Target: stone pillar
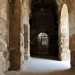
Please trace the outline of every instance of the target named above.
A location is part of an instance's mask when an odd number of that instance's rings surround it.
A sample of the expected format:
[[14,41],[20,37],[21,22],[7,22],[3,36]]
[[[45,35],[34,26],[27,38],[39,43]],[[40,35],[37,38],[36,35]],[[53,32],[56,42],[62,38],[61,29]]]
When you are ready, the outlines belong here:
[[68,4],[69,14],[69,32],[70,36],[69,34],[70,38],[69,43],[69,47],[71,51],[71,68],[74,69],[75,69],[75,0],[71,1],[68,1],[66,0],[67,6]]
[[25,24],[24,27],[24,47],[25,51],[24,54],[25,56],[24,55],[25,60],[29,59],[30,57],[30,25],[29,24]]
[[59,36],[60,40],[59,43],[60,41],[59,46],[60,44],[59,53],[60,55],[59,56],[60,60],[67,61],[71,62],[70,61],[70,56],[69,43],[69,20],[68,13],[68,9],[66,4],[64,4],[61,11],[61,16],[59,30]]
[[71,68],[74,69],[75,69],[75,35],[74,33],[71,37],[70,35],[70,43],[71,55]]
[[10,21],[9,28],[9,55],[10,59],[9,57],[10,65],[10,70],[19,70],[21,67],[21,58],[20,45],[20,14],[21,16],[20,11],[21,13],[20,4],[20,0],[10,0],[10,9],[9,7],[10,12],[9,15],[10,13],[9,20]]
[[30,27],[29,23],[30,9],[30,0],[22,0],[24,1],[21,0],[21,37],[23,38],[24,42],[21,43],[24,44],[24,48],[23,46],[24,52],[24,58],[27,60],[30,56]]
[[69,36],[70,38],[69,43],[69,47],[71,51],[71,68],[74,69],[75,69],[75,0],[72,1],[70,0],[69,1],[65,0],[68,6],[69,11],[68,9],[69,15]]
[[20,0],[20,4],[21,12],[21,21],[20,25],[21,23],[20,35],[20,45],[21,57],[21,69],[23,67],[24,59],[24,29],[23,20],[22,16],[23,18],[22,12],[23,14],[22,9],[22,0]]
[[8,41],[9,37],[8,39],[9,33],[8,34],[9,29],[8,18],[8,13],[7,15],[8,11],[8,5],[9,7],[8,2],[7,0],[0,0],[0,75],[5,75],[2,73],[6,71],[7,69],[8,71],[9,65],[9,56],[8,49],[9,39]]
[[75,11],[73,10],[75,10],[72,6],[72,10],[71,8],[69,14],[70,26],[70,44],[71,56],[71,68],[74,69],[75,69]]

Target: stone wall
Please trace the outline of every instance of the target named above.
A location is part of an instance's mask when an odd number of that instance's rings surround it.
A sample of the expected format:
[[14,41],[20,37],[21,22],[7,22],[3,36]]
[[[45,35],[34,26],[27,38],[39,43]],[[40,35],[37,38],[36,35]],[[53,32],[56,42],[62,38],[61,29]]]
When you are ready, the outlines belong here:
[[[22,54],[23,54],[21,59],[24,59],[25,56],[25,59],[28,59],[29,55],[30,51],[29,53],[30,47],[30,30],[29,32],[30,28],[29,22],[30,10],[30,6],[31,8],[30,4],[30,0],[20,0],[21,6],[21,30],[20,35],[21,39],[20,42],[21,48],[20,49]],[[70,40],[70,44],[69,47],[70,45],[71,55],[71,62],[72,68],[75,68],[75,24],[74,26],[75,22],[75,0],[56,0],[59,7],[59,11],[61,7],[61,4],[66,3],[68,7],[69,19],[69,30]],[[62,46],[64,51],[63,52],[61,51],[62,52],[61,59],[65,59],[65,58],[66,57],[66,60],[67,58],[68,60],[67,56],[66,56],[63,55],[67,55],[66,54],[67,50],[65,50],[66,48],[66,46],[64,45],[66,41],[64,38],[62,38],[65,36],[61,35],[63,37],[60,39],[63,39],[60,41],[64,44],[60,46]],[[11,34],[10,36],[15,36]],[[15,12],[17,13],[18,12],[14,11]],[[15,30],[14,27],[13,30]],[[65,40],[65,41],[61,41],[63,40]],[[69,40],[68,38],[67,41]],[[64,30],[63,28],[62,30]],[[69,52],[68,54],[70,54]],[[15,24],[14,25],[15,27]],[[16,31],[17,33],[17,30]]]
[[[29,26],[30,12],[31,12],[30,9],[31,5],[30,7],[30,1],[32,0],[0,0],[0,61],[1,59],[0,64],[0,75],[3,75],[3,71],[4,73],[7,69],[8,71],[9,65],[10,65],[10,69],[13,70],[19,70],[23,64],[24,60],[24,58],[27,59],[30,57],[30,24]],[[61,34],[61,43],[63,43],[61,48],[63,49],[60,54],[61,58],[59,59],[63,60],[68,59],[70,58],[70,55],[69,58],[67,58],[68,55],[66,55],[68,49],[69,50],[69,49],[68,46],[69,46],[71,51],[71,64],[72,68],[75,68],[75,0],[63,0],[63,2],[59,0],[60,1],[56,0],[59,7],[59,11],[62,3],[66,3],[68,7],[69,23],[69,35],[67,31],[67,33],[70,37],[70,42],[68,43],[69,38],[68,37],[68,36],[63,36],[63,34]],[[62,30],[64,30],[63,26],[61,23],[62,26]],[[65,38],[63,37],[67,37],[67,41],[66,42],[66,38],[64,39]],[[70,51],[69,51],[68,52],[69,55],[70,53]],[[9,50],[8,52],[8,48],[9,46]],[[10,3],[10,7],[9,5]],[[10,13],[9,11],[10,9]],[[8,18],[9,16],[9,20]],[[10,60],[10,64],[9,63]],[[11,8],[8,8],[9,7]],[[65,41],[62,41],[63,40]],[[66,45],[67,43],[67,46]]]
[[[60,49],[59,49],[59,58],[60,58],[60,60],[67,60],[70,61],[70,50],[69,50],[69,21],[67,23],[65,23],[65,20],[64,20],[64,22],[63,21],[61,22],[60,27],[59,27],[60,29],[59,29],[60,31],[59,31],[59,38],[60,38],[59,43],[61,44],[59,45],[60,46]],[[23,17],[21,18],[22,20],[21,21],[23,23],[25,29],[24,29],[24,40],[25,42],[24,42],[24,47],[25,47],[25,57],[27,59],[28,57],[27,57],[29,55],[29,51],[31,50],[27,48],[30,48],[29,45],[30,42],[28,42],[28,39],[29,41],[31,40],[29,38],[28,35],[30,35],[27,29],[29,29],[28,25],[29,26],[29,16],[30,16],[30,8],[32,7],[29,5],[30,4],[29,0],[27,1],[27,0],[23,1],[23,3],[21,8],[23,13],[22,13]],[[56,0],[56,2],[58,6],[58,12],[57,13],[59,12],[60,14],[62,11],[59,10],[63,9],[61,7],[64,2],[62,0],[60,1],[60,0]],[[65,19],[65,16],[61,17]],[[68,13],[68,9],[67,9],[67,13]],[[58,15],[58,17],[61,15]],[[64,31],[66,31],[66,33]],[[65,24],[67,24],[65,25]],[[69,57],[67,58],[67,57]],[[31,10],[32,11],[32,10]],[[64,10],[65,11],[65,10]],[[65,12],[64,13],[65,13]],[[68,18],[68,17],[67,17]],[[60,20],[61,21],[61,20]],[[63,25],[64,25],[64,26]],[[23,26],[22,26],[23,27]],[[65,27],[66,27],[66,28]]]
[[8,33],[9,29],[8,18],[8,13],[7,15],[8,9],[8,5],[9,7],[8,2],[7,0],[0,0],[0,75],[3,75],[3,71],[4,73],[7,69],[8,71],[9,65],[9,54],[8,50],[9,38],[8,39],[9,31]]
[[28,59],[30,56],[30,27],[29,23],[30,11],[30,0],[21,0],[21,39],[22,37],[24,41],[22,41],[22,43],[24,46],[24,55],[25,59]]
[[71,66],[74,70],[75,66],[75,0],[62,0],[64,4],[65,3],[66,3],[68,7],[69,19],[69,48],[71,52],[70,55],[71,53]]
[[[71,50],[71,55],[72,55],[71,63],[72,63],[72,67],[74,67],[74,60],[75,60],[74,56],[75,56],[75,54],[74,54],[75,52],[74,52],[74,37],[75,37],[75,25],[74,24],[75,22],[74,19],[75,19],[75,16],[74,16],[75,15],[75,7],[73,3],[75,3],[74,0],[71,1],[71,0],[62,0],[61,1],[60,0],[58,1],[58,0],[56,0],[59,7],[59,10],[60,12],[59,13],[61,13],[61,11],[60,11],[61,9],[60,9],[62,4],[66,3],[68,7],[68,13],[69,13],[69,34],[68,35],[70,35],[70,42],[68,43],[69,40],[69,37],[68,37],[66,35],[67,39],[66,38],[64,38],[64,35],[61,35],[61,40],[59,41],[61,43],[64,43],[62,45],[59,45],[63,47],[63,51],[60,51],[61,53],[60,54],[61,55],[61,58],[60,58],[61,60],[67,60],[70,59],[70,55],[69,55],[70,54],[70,50]],[[30,13],[30,10],[29,10],[29,4],[28,3],[29,3],[29,0],[27,1],[27,0],[24,1],[22,5],[23,5],[22,10],[24,15],[23,16],[22,22],[24,23],[24,25],[29,25],[29,13]],[[30,47],[27,47],[26,42],[25,45],[27,48],[25,48],[25,50],[26,52],[25,52],[25,55],[29,54],[27,52],[28,51],[28,48],[30,48]],[[25,36],[25,39],[27,39],[27,36]],[[70,46],[70,50],[69,50],[69,47],[68,46]],[[25,32],[27,32],[27,28]],[[25,26],[25,28],[28,26]],[[62,28],[62,30],[65,30]],[[67,46],[64,45],[67,44]],[[67,55],[69,58],[67,58]],[[62,41],[63,39],[64,41]],[[66,42],[66,40],[68,41]],[[28,34],[28,33],[25,33]],[[67,49],[67,50],[64,50]],[[71,43],[69,44],[69,43]],[[66,47],[68,47],[66,48]],[[66,55],[66,54],[68,54]],[[26,4],[25,4],[26,3]],[[61,42],[60,41],[61,41]],[[66,42],[66,43],[65,42]],[[63,46],[64,46],[64,47]],[[65,49],[64,49],[65,48]],[[27,51],[26,51],[27,50]],[[25,57],[26,57],[26,56]]]
[[[25,55],[25,59],[28,59],[29,56],[30,55],[30,52],[29,51],[30,51],[30,46],[29,45],[30,44],[30,33],[29,33],[29,30],[30,30],[30,25],[29,25],[29,18],[31,18],[29,17],[30,16],[30,8],[31,8],[31,5],[30,5],[30,0],[23,0],[23,1],[21,0],[21,25],[22,27],[21,28],[22,28],[22,32],[21,34],[24,41],[22,44],[24,44],[24,50],[25,50],[25,54],[24,55]],[[59,32],[59,35],[60,37],[59,38],[60,38],[59,43],[61,44],[59,46],[60,46],[60,49],[59,49],[59,56],[60,56],[60,60],[69,60],[70,61],[70,50],[69,50],[69,27],[68,27],[69,25],[68,24],[70,22],[66,23],[65,22],[60,25],[60,29],[62,30]],[[56,0],[58,6],[58,12],[57,13],[59,12],[60,13],[62,12],[60,10],[63,9],[61,7],[64,2],[63,2],[63,0],[60,1],[60,0]],[[65,32],[64,33],[65,29],[68,29],[66,30],[67,33],[65,34]],[[67,9],[67,12],[68,12],[68,9]],[[63,18],[65,18],[65,16]],[[66,24],[65,26],[64,24]],[[23,34],[25,35],[23,36]],[[60,15],[58,16],[59,17]],[[67,27],[65,28],[65,27]],[[66,35],[66,34],[68,34]],[[64,10],[65,11],[65,10]],[[65,13],[65,12],[64,12]],[[63,22],[63,21],[62,22]],[[64,26],[63,25],[64,25]],[[64,27],[64,28],[63,28]],[[68,58],[67,58],[68,57]]]
[[70,56],[69,43],[69,20],[68,9],[67,4],[63,4],[62,9],[61,7],[61,12],[60,17],[61,15],[60,19],[59,32],[59,40],[60,38],[59,45],[59,56],[60,60],[65,61],[70,61]]
[[70,44],[71,56],[71,67],[75,69],[75,0],[70,0],[65,2],[67,3],[69,10],[69,24],[70,36]]
[[[61,43],[62,43],[64,44],[60,45],[63,50],[59,52],[62,52],[60,53],[61,57],[61,58],[59,59],[64,60],[70,59],[69,53],[70,55],[70,51],[71,49],[71,57],[72,55],[71,63],[73,68],[75,66],[74,62],[75,58],[74,59],[75,53],[74,47],[75,41],[74,43],[75,39],[75,24],[74,26],[75,20],[74,22],[75,16],[74,17],[75,13],[75,8],[73,3],[75,3],[74,0],[73,1],[69,0],[68,1],[66,0],[60,0],[62,1],[58,0],[60,1],[56,0],[59,7],[59,10],[61,10],[60,7],[61,9],[61,4],[66,3],[68,7],[69,19],[69,32],[71,32],[67,35],[70,35],[70,45],[69,44],[68,41],[69,41],[69,37],[65,36],[62,34],[61,35],[60,39],[61,37]],[[30,57],[30,27],[29,23],[30,15],[30,6],[31,8],[30,4],[30,0],[20,0],[21,8],[21,18],[20,16],[21,20],[21,24],[20,39],[20,48],[19,46],[22,55],[21,58],[22,61],[21,64],[22,65],[24,61],[24,58],[27,59]],[[10,37],[15,35],[16,34],[13,35],[11,33]],[[69,46],[70,46],[70,50],[69,51],[68,45]],[[63,31],[65,28],[62,28]],[[16,30],[16,33],[17,33],[18,30]],[[14,28],[13,26],[13,30],[15,30]],[[67,37],[67,39],[65,38],[63,37]],[[61,12],[62,11],[58,12],[61,13]],[[64,45],[67,44],[67,46]],[[68,55],[69,58],[67,58]],[[14,33],[13,31],[12,33]],[[15,24],[14,25],[15,27]],[[15,46],[16,48],[16,45]]]
[[10,6],[9,7],[10,12],[9,13],[9,56],[10,66],[10,70],[19,70],[21,66],[21,58],[20,45],[20,14],[21,16],[20,11],[21,11],[20,6],[20,1],[18,0],[11,0],[9,3]]

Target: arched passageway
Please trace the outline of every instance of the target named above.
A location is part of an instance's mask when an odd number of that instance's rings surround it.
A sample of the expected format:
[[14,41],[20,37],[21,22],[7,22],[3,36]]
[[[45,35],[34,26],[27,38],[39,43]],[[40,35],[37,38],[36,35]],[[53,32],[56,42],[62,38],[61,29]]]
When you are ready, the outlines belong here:
[[[42,0],[39,4],[38,2],[37,0],[36,4],[34,1],[32,4],[31,10],[30,25],[30,51],[31,55],[38,55],[41,51],[42,49],[42,53],[39,54],[46,54],[44,49],[46,49],[44,47],[46,46],[39,46],[38,48],[37,43],[37,37],[39,33],[43,32],[47,34],[48,36],[48,41],[47,54],[51,56],[56,56],[58,58],[59,51],[58,50],[58,18],[57,14],[58,12],[58,8],[56,2],[52,1],[51,1],[48,3],[42,2]],[[44,40],[45,42],[45,39]]]
[[[70,60],[70,56],[69,43],[69,28],[70,26],[70,44],[72,51],[71,50],[72,56],[71,54],[72,58],[71,62],[72,67],[75,67],[75,62],[74,64],[75,56],[75,38],[75,28],[74,21],[75,23],[74,11],[74,6],[72,6],[73,8],[71,8],[69,4],[66,2],[68,5],[70,11],[68,15],[68,9],[66,4],[65,3],[59,12],[60,13],[61,13],[60,24],[59,26],[58,25],[58,17],[60,14],[58,15],[58,8],[56,3],[55,0],[37,0],[35,3],[35,0],[32,0],[32,5],[33,6],[29,6],[29,4],[30,0],[21,0],[22,5],[20,10],[20,1],[14,0],[9,2],[1,3],[4,1],[0,0],[2,1],[0,3],[2,4],[0,16],[1,17],[0,20],[1,23],[0,28],[1,29],[0,32],[0,45],[2,56],[3,54],[5,58],[8,66],[9,66],[9,62],[10,61],[10,69],[13,70],[13,69],[16,70],[20,69],[21,63],[22,58],[26,57],[28,59],[30,44],[29,35],[29,20],[30,10],[29,12],[30,7],[31,7],[31,17],[30,21],[31,31],[30,30],[31,34],[31,51],[30,51],[32,55],[35,54],[36,56],[36,51],[34,50],[40,50],[36,47],[40,47],[38,45],[37,37],[39,33],[43,32],[47,34],[48,36],[48,50],[45,51],[47,51],[49,55],[53,55],[58,56],[58,52],[59,53],[60,59],[63,60]],[[58,51],[58,27],[59,27],[59,48],[60,47]],[[7,22],[8,18],[7,14],[9,14],[9,27]],[[70,16],[69,20],[71,25],[69,26],[68,17],[69,16]],[[8,9],[8,7],[10,11],[11,12],[7,13]],[[8,54],[9,56],[9,60],[8,62]],[[20,23],[21,25],[21,31],[20,28]],[[72,5],[74,3],[73,1]],[[24,54],[24,52],[25,53],[25,57]],[[23,65],[23,60],[22,63]],[[7,3],[7,5],[5,4]],[[6,10],[7,8],[7,12]],[[21,13],[20,11],[21,9]],[[21,24],[20,22],[21,20]],[[9,28],[9,32],[8,30]],[[24,29],[25,28],[27,29]],[[46,48],[47,50],[47,47]],[[42,49],[43,51],[43,48]],[[25,49],[25,52],[24,51]]]

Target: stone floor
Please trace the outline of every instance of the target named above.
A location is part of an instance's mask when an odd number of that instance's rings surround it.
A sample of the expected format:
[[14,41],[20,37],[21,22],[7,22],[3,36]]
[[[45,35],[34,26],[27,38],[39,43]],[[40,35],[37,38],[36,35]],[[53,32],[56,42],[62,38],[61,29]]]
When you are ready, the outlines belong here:
[[70,69],[70,63],[69,62],[54,60],[45,59],[39,58],[32,58],[29,60],[24,62],[24,65],[20,71],[12,71],[8,72],[10,71],[4,73],[7,75],[75,75],[75,71]]

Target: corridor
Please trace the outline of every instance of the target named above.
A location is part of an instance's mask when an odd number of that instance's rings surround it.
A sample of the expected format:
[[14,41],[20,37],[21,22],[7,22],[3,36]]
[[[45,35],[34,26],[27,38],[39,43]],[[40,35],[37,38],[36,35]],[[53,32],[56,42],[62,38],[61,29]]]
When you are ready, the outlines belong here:
[[35,58],[31,57],[30,59],[26,61],[25,59],[24,65],[20,71],[14,71],[6,72],[6,75],[75,75],[75,72],[72,70],[71,72],[70,67],[70,66],[69,62],[62,61],[54,60],[45,59],[39,58]]

